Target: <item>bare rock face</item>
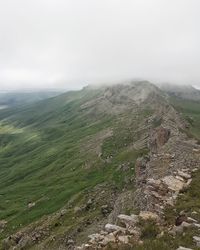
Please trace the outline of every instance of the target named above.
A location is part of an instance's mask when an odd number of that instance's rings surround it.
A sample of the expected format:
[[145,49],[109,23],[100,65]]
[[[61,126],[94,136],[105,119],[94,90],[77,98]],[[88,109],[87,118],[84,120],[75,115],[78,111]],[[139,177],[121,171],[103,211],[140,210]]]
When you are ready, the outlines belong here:
[[196,244],[197,247],[200,247],[200,237],[198,236],[194,236],[193,239]]
[[124,232],[125,230],[125,229],[119,226],[111,224],[106,224],[105,226],[105,230],[110,233],[113,232],[117,231],[118,232]]
[[128,215],[121,214],[119,215],[118,216],[119,221],[127,227],[134,226],[138,221],[138,216],[136,215],[132,215],[130,216]]
[[139,184],[140,183],[146,179],[145,177],[147,165],[149,160],[149,159],[147,156],[145,157],[138,158],[135,164],[135,168],[136,180]]
[[157,128],[152,132],[152,133],[150,137],[150,139],[149,146],[152,152],[155,153],[157,152],[159,148],[163,146],[169,139],[170,135],[170,130],[161,126]]
[[171,190],[176,192],[177,190],[178,192],[181,191],[184,187],[184,182],[181,181],[173,176],[167,176],[162,179],[163,183],[165,183],[168,187]]

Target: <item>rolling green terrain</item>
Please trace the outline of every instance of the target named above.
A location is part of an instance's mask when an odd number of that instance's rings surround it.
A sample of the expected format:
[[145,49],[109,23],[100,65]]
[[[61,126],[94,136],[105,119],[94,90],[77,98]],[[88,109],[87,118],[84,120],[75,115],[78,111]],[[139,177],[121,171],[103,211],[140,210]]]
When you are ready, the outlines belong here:
[[[98,111],[98,105],[93,105],[88,108],[82,105],[104,94],[105,88],[95,89],[86,88],[80,91],[67,93],[35,104],[9,110],[1,111],[0,116],[1,121],[0,128],[0,219],[6,219],[8,222],[5,232],[1,234],[1,238],[38,219],[42,216],[54,212],[66,204],[75,195],[80,194],[86,190],[90,190],[100,183],[109,183],[117,188],[122,188],[126,176],[132,176],[134,172],[134,162],[136,158],[146,152],[146,150],[139,150],[134,151],[130,146],[135,136],[139,136],[134,132],[141,121],[151,113],[149,109],[145,107],[137,114],[126,111],[119,115]],[[131,162],[129,169],[125,173],[119,170],[116,170],[120,163],[125,163]],[[26,206],[31,202],[36,202],[35,207],[30,210]]]

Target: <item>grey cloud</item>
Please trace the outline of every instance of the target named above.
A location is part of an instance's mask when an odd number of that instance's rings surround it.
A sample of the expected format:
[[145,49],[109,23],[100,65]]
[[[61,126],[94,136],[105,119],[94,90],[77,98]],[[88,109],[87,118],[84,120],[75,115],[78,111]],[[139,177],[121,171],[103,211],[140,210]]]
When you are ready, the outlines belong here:
[[141,78],[154,81],[167,81],[179,83],[189,83],[200,86],[200,73],[199,69],[200,61],[200,31],[199,27],[200,19],[199,10],[200,4],[198,0],[105,0],[5,0],[0,0],[0,89],[15,88],[52,87],[78,88],[88,83],[104,82],[135,78]]

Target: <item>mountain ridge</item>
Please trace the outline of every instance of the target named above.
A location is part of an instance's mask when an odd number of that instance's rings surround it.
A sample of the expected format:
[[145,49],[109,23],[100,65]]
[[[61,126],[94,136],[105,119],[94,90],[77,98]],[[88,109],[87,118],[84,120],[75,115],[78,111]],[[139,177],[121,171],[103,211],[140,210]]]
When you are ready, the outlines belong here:
[[[0,162],[1,166],[0,173],[2,196],[0,196],[2,207],[0,213],[0,218],[6,220],[7,224],[2,233],[1,239],[6,238],[3,242],[5,250],[14,247],[36,249],[41,249],[46,246],[50,249],[56,249],[60,248],[69,249],[74,246],[68,246],[70,239],[79,244],[83,243],[92,232],[98,232],[106,222],[114,223],[120,213],[124,213],[127,209],[131,211],[152,208],[153,203],[145,201],[143,196],[146,186],[141,184],[148,178],[154,177],[162,178],[174,168],[179,169],[182,163],[181,154],[178,148],[182,148],[190,162],[193,155],[193,148],[199,148],[195,141],[188,138],[189,133],[198,137],[197,132],[190,129],[193,125],[175,109],[177,104],[172,103],[167,93],[150,83],[146,82],[134,82],[130,83],[95,88],[87,87],[79,91],[74,91],[43,101],[16,109],[0,112],[1,124],[0,134],[1,138]],[[177,158],[173,166],[166,165],[166,158],[158,157],[154,159],[154,155],[165,154],[171,155],[177,151]],[[150,154],[150,160],[146,162],[146,167],[139,163],[139,158],[144,159]],[[145,175],[140,175],[136,168],[141,165],[146,168]],[[186,145],[191,145],[190,151]],[[15,200],[11,193],[15,193]],[[140,178],[139,186],[136,184]],[[158,165],[162,162],[162,168]]]

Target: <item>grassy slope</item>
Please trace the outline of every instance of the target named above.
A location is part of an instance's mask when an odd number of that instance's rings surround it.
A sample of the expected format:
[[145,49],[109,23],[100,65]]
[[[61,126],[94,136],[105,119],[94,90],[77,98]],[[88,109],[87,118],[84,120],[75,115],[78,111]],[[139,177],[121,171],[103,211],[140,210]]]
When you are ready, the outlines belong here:
[[[67,203],[71,198],[84,190],[90,189],[99,183],[107,182],[119,186],[123,185],[125,174],[115,170],[120,163],[130,161],[134,164],[135,159],[144,152],[133,152],[127,148],[134,138],[129,139],[126,135],[127,133],[125,123],[130,114],[124,114],[123,121],[119,121],[117,117],[111,115],[99,114],[92,110],[89,112],[80,108],[81,104],[101,94],[101,90],[91,90],[85,89],[81,91],[72,92],[31,105],[21,108],[1,111],[0,116],[1,121],[0,126],[0,219],[5,219],[9,222],[7,228],[1,236],[3,238],[13,232],[46,214],[52,213]],[[114,134],[112,138],[108,138],[103,146],[103,158],[109,156],[112,150],[113,159],[109,164],[102,161],[95,155],[89,152],[84,152],[82,143],[86,138],[95,136],[100,131],[107,128],[113,128]],[[144,114],[149,115],[145,112],[141,112],[134,124],[129,124],[130,129],[134,130],[140,119],[144,119]],[[30,210],[27,209],[28,202],[36,202],[36,206]],[[85,164],[88,159],[92,162],[92,167],[88,168],[84,168]],[[116,152],[113,152],[113,145],[117,145]],[[131,173],[125,173],[133,175],[133,170],[130,169]]]

